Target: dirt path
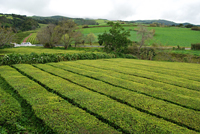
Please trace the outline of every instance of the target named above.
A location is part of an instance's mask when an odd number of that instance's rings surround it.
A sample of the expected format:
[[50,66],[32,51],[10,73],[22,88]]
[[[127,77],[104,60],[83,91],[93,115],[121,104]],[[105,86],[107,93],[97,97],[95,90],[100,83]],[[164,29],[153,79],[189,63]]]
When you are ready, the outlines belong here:
[[26,42],[28,38],[33,34],[31,33],[30,35],[23,40],[23,42]]

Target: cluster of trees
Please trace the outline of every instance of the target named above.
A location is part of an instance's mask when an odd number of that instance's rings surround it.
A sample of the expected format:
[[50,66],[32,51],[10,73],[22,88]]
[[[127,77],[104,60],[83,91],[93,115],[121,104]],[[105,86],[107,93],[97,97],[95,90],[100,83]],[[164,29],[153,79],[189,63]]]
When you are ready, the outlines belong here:
[[74,21],[69,19],[67,20],[63,20],[58,23],[58,25],[52,24],[50,24],[46,27],[42,28],[40,32],[38,32],[37,37],[38,41],[43,44],[44,44],[44,47],[48,47],[50,48],[54,47],[58,44],[60,44],[64,45],[65,49],[69,49],[67,48],[74,42],[76,47],[77,44],[83,44],[83,46],[85,42],[89,42],[91,44],[96,40],[96,36],[93,33],[89,34],[85,37],[84,36],[81,32],[80,29]]
[[[12,30],[12,28],[0,27],[0,47],[1,49],[4,45],[9,44],[10,44],[11,41],[12,43],[13,39],[14,41],[15,35]],[[1,22],[0,24],[1,26]]]
[[37,21],[32,19],[32,18],[27,17],[24,15],[15,15],[17,14],[6,15],[8,14],[4,15],[4,14],[0,16],[0,19],[1,27],[5,27],[6,28],[11,27],[14,32],[18,32],[23,31],[33,30],[39,27],[39,25]]
[[[44,24],[53,24],[58,25],[59,21],[62,21],[63,19],[67,20],[68,19],[73,19],[71,18],[60,16],[45,17],[33,16],[32,18],[38,22]],[[74,22],[79,25],[99,25],[99,23],[98,23],[94,20],[89,19],[77,18],[73,18]]]
[[[126,30],[118,23],[108,22],[109,25],[113,27],[109,30],[109,33],[105,32],[101,35],[98,35],[99,44],[105,46],[104,49],[107,52],[111,52],[113,51],[117,53],[123,53],[126,49],[127,51],[128,46],[130,46],[134,43],[127,37],[130,37],[130,31]],[[152,31],[154,32],[148,30],[147,27],[143,26],[144,25],[139,25],[137,31],[138,36],[140,39],[140,41],[138,43],[138,53],[140,53],[142,47],[146,45],[146,42],[147,40],[152,38],[155,31]]]

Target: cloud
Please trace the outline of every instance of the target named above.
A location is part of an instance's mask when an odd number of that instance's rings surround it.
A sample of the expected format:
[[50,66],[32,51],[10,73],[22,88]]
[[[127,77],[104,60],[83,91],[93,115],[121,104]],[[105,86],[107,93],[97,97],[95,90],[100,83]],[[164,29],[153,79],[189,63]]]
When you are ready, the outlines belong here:
[[196,24],[199,24],[200,12],[200,0],[169,0],[165,1],[157,0],[116,0],[103,0],[99,1],[89,0],[0,0],[0,13],[11,13],[32,16],[32,15],[43,16],[47,16],[60,15],[69,17],[90,18],[100,18],[114,20],[135,20],[144,19],[142,20],[151,19],[162,19],[171,20],[177,22],[188,22]]
[[45,14],[45,10],[47,9],[50,2],[50,0],[19,0],[21,1],[17,0],[0,0],[1,5],[0,6],[0,12],[7,13],[17,13],[31,15],[38,14],[36,15]]
[[136,13],[136,9],[132,1],[130,0],[112,0],[111,6],[110,8],[111,10],[103,17],[108,18],[114,20],[118,20],[127,18],[134,15]]
[[165,18],[176,21],[176,22],[180,22],[180,23],[184,22],[188,22],[196,24],[199,24],[200,12],[200,1],[193,1],[192,3],[192,0],[189,4],[188,2],[184,4],[176,4],[178,5],[171,8],[169,9],[171,10],[165,11],[163,12],[161,16],[163,18]]

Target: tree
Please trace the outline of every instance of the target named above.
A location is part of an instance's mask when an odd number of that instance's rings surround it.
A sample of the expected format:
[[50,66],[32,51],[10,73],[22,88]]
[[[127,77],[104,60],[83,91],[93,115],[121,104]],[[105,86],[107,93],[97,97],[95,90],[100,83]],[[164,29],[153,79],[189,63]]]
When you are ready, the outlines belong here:
[[105,45],[104,50],[107,52],[112,52],[110,51],[119,52],[123,52],[123,50],[127,48],[130,45],[132,45],[132,43],[128,38],[130,35],[130,31],[126,31],[119,23],[108,22],[108,26],[109,25],[113,27],[109,30],[110,33],[105,32],[101,35],[98,35],[98,38],[99,42],[103,43],[104,47]]
[[59,22],[59,26],[57,28],[60,34],[61,33],[63,36],[60,41],[62,42],[60,43],[63,43],[66,50],[69,46],[74,40],[74,39],[77,34],[79,28],[78,28],[76,23],[72,20],[63,20]]
[[92,44],[96,39],[97,37],[93,34],[95,33],[91,33],[86,36],[86,41],[90,43],[91,46]]
[[82,44],[82,43],[84,39],[83,38],[83,34],[79,31],[77,31],[74,36],[75,46],[76,48],[77,44]]
[[38,41],[42,44],[44,44],[44,47],[48,47],[52,48],[53,47],[57,44],[58,44],[62,36],[61,32],[60,34],[59,31],[55,28],[57,27],[53,24],[49,24],[48,26],[41,29],[42,30],[38,32],[37,37]]
[[11,44],[9,43],[12,42],[14,40],[15,36],[15,35],[12,30],[12,28],[9,28],[1,27],[1,23],[0,26],[0,47],[1,47],[7,44]]
[[149,38],[150,40],[153,36],[153,32],[148,30],[145,26],[141,25],[137,26],[140,28],[138,29],[137,33],[140,39],[141,38],[140,42],[139,40],[139,51],[144,45],[145,47],[145,43]]

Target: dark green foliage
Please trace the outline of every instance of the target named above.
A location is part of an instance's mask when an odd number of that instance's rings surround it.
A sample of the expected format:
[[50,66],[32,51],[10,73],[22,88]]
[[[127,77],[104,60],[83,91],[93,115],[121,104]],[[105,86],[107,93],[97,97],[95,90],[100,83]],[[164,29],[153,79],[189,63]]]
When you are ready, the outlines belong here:
[[99,40],[98,42],[101,47],[103,44],[103,40]]
[[196,43],[198,44],[191,44],[191,50],[200,50],[200,43]]
[[87,25],[83,25],[82,28],[89,28],[89,26]]
[[21,64],[33,64],[40,63],[57,62],[64,61],[81,60],[88,59],[92,60],[97,59],[104,59],[120,57],[123,58],[129,58],[134,59],[136,58],[132,55],[126,54],[114,54],[98,53],[94,53],[90,52],[92,53],[77,53],[55,54],[43,53],[39,54],[35,53],[27,54],[18,54],[14,53],[12,54],[4,55],[4,57],[1,57],[0,61],[0,65],[4,65]]
[[193,30],[199,31],[200,29],[200,27],[195,26],[190,29]]
[[[33,19],[22,15],[18,15],[14,14],[8,15],[4,14],[6,15],[0,16],[0,24],[1,22],[3,26],[12,27],[13,31],[17,32],[20,31],[24,31],[33,30],[39,27],[39,25],[37,21]],[[7,16],[9,17],[6,17]]]
[[185,47],[181,47],[178,45],[177,44],[177,48],[173,47],[173,50],[185,50]]
[[98,40],[101,42],[103,42],[104,47],[105,45],[104,50],[107,52],[113,52],[111,51],[118,52],[123,52],[125,48],[126,49],[129,45],[132,45],[132,43],[128,38],[130,35],[130,31],[125,31],[125,29],[118,23],[108,22],[109,25],[113,27],[109,30],[110,33],[105,32],[101,35],[98,35]]
[[136,46],[132,46],[134,47],[130,47],[126,49],[125,53],[128,54],[134,55],[135,57],[143,59],[152,60],[154,56],[155,57],[156,56],[156,52],[155,48],[151,47],[145,47],[141,48],[139,52],[138,50],[139,48]]
[[184,26],[187,28],[191,28],[195,25],[189,24]]
[[[2,57],[0,61],[0,65],[4,65],[19,64],[25,63],[27,64],[44,63],[53,62],[66,61],[77,60],[82,59],[80,60],[87,59],[94,59],[111,58],[115,58],[115,56],[114,54],[98,53],[81,53],[67,54],[69,53],[63,54],[53,54],[43,53],[39,54],[35,53],[27,54],[18,54],[12,53],[14,54],[9,54]],[[129,55],[128,57],[130,57]]]
[[0,49],[9,48],[13,48],[14,46],[14,44],[6,44],[2,46],[1,45]]

